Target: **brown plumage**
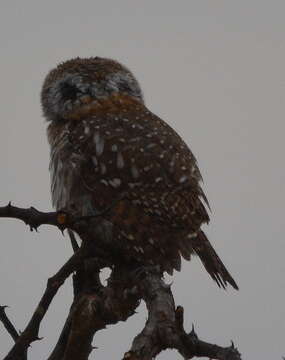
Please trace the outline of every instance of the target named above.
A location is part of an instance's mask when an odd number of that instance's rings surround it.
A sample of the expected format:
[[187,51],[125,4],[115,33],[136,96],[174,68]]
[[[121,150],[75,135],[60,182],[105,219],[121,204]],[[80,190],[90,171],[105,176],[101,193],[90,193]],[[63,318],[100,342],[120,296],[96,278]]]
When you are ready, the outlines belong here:
[[224,288],[228,282],[237,290],[237,286],[200,228],[203,223],[207,223],[209,219],[206,209],[207,200],[200,186],[201,176],[194,156],[188,147],[174,130],[145,107],[141,90],[138,83],[129,70],[113,60],[99,58],[81,59],[77,58],[63,63],[49,73],[45,81],[42,92],[42,102],[44,114],[49,121],[48,136],[51,147],[51,161],[50,165],[53,203],[57,209],[65,209],[79,216],[95,214],[111,206],[98,226],[106,239],[98,245],[94,224],[94,246],[102,247],[114,262],[135,262],[140,265],[160,265],[161,269],[170,273],[181,268],[181,255],[189,261],[192,254],[197,254],[213,279]]

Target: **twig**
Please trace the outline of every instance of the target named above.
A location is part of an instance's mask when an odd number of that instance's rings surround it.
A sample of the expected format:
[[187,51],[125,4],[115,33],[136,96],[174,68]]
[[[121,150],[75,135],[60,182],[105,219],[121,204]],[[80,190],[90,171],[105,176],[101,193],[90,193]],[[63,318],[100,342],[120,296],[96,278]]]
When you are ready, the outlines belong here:
[[[7,331],[13,339],[16,342],[19,337],[19,335],[16,329],[8,317],[5,311],[5,308],[7,308],[7,306],[0,306],[0,320],[3,324]],[[22,355],[20,359],[23,360],[27,360],[27,349]]]
[[39,226],[44,224],[51,225],[55,226],[62,230],[66,227],[67,219],[67,215],[63,212],[43,212],[39,211],[33,207],[27,208],[21,208],[13,206],[9,202],[8,206],[0,207],[0,218],[12,218],[22,220],[25,224],[30,226],[31,231],[37,230]]
[[15,344],[7,355],[3,360],[16,360],[21,359],[22,354],[23,354],[33,341],[40,340],[38,333],[39,333],[39,327],[42,320],[47,311],[52,300],[60,287],[64,282],[69,275],[80,265],[86,256],[85,248],[81,248],[78,252],[73,255],[52,278],[48,279],[47,286],[45,291],[30,321],[25,329],[17,339]]
[[16,343],[17,338],[18,340],[19,335],[17,331],[12,323],[7,316],[5,312],[5,308],[7,308],[7,306],[0,306],[0,320],[3,324],[7,331]]
[[[116,204],[121,198],[115,199],[110,205],[97,214],[88,216],[83,216],[75,218],[70,214],[64,211],[50,212],[42,212],[33,207],[27,208],[21,208],[13,206],[10,201],[6,206],[0,208],[0,218],[12,218],[22,220],[25,224],[30,226],[30,231],[37,230],[40,225],[50,225],[58,227],[62,231],[67,228],[75,230],[82,228],[81,227],[83,221],[86,225],[92,222],[92,220],[102,217],[113,208]],[[76,242],[75,238],[71,235],[72,246],[76,246],[74,242]]]
[[70,238],[71,243],[73,250],[73,252],[76,252],[79,248],[79,246],[77,242],[73,231],[69,229],[67,229],[68,234]]

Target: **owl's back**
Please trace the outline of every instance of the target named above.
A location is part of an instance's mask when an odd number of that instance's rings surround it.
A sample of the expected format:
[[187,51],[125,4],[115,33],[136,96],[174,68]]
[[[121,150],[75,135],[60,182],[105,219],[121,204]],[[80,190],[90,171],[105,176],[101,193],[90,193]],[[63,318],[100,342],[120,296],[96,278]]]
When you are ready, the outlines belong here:
[[134,260],[143,264],[157,264],[170,273],[175,269],[180,270],[181,262],[181,255],[188,261],[193,253],[197,253],[211,275],[223,287],[226,281],[234,282],[223,266],[204,234],[200,229],[201,225],[209,220],[204,204],[207,200],[200,186],[201,176],[194,156],[178,134],[162,120],[153,114],[141,103],[131,98],[120,96],[96,105],[96,109],[80,121],[76,118],[72,121],[49,125],[49,137],[52,149],[51,164],[53,201],[57,208],[64,208],[82,215],[95,214],[113,205],[104,215],[105,220],[112,224],[112,242],[114,251],[121,255],[128,261]]

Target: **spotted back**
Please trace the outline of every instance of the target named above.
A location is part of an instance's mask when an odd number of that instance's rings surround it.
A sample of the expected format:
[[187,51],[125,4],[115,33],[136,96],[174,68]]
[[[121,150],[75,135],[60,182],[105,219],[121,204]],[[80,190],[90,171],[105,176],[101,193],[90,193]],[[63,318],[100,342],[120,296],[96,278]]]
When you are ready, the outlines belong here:
[[80,215],[94,214],[110,208],[104,215],[104,219],[112,224],[112,246],[113,252],[120,254],[120,260],[133,261],[143,264],[159,264],[164,271],[172,273],[174,269],[181,270],[181,255],[188,261],[192,254],[198,254],[209,273],[220,286],[224,286],[228,282],[237,287],[234,281],[215,252],[205,235],[200,228],[202,224],[210,220],[206,210],[207,200],[200,186],[201,177],[196,160],[190,150],[177,133],[162,120],[153,114],[139,101],[124,95],[115,95],[106,99],[79,109],[69,121],[52,122],[49,127],[49,139],[52,148],[51,165],[53,201],[57,208],[65,208]]

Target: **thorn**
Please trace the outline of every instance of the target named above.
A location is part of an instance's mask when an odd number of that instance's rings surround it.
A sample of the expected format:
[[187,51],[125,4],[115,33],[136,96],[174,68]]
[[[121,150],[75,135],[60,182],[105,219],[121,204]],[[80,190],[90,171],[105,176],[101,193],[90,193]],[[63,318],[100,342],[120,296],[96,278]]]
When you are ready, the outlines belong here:
[[231,348],[234,349],[235,349],[234,343],[232,339],[231,341]]
[[29,225],[30,227],[30,231],[33,232],[33,231],[38,232],[38,227],[33,225]]
[[192,322],[192,329],[189,335],[197,339],[198,339],[198,337],[196,333],[194,328],[194,324]]
[[44,339],[44,337],[42,337],[36,336],[35,339],[35,341],[40,341]]
[[8,207],[12,207],[12,204],[10,200],[7,206]]

